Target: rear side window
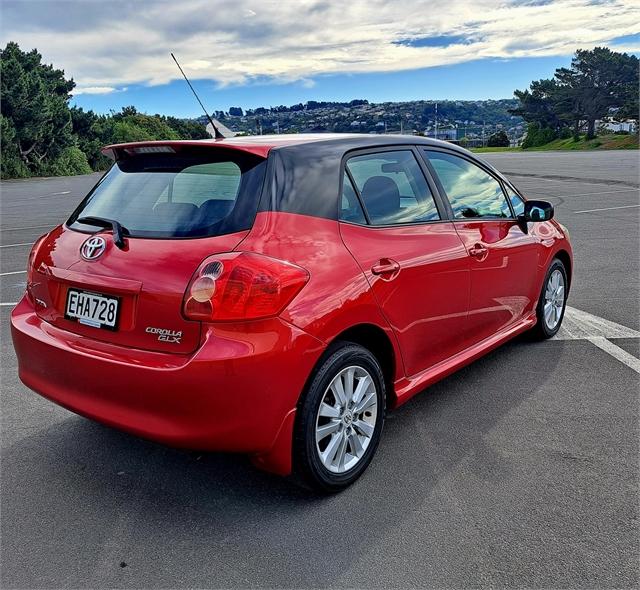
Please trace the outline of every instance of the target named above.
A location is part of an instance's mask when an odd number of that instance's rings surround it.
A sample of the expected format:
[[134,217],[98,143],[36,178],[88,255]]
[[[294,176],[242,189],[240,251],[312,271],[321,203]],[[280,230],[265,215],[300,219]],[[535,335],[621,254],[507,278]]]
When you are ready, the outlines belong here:
[[209,237],[249,229],[255,217],[265,172],[265,160],[239,151],[214,149],[190,153],[136,155],[117,162],[73,214],[67,224],[73,229],[95,231],[95,226],[82,225],[77,219],[87,216],[102,217],[118,221],[132,237],[170,238],[175,237]]
[[475,218],[512,218],[511,212],[500,183],[492,176],[479,167],[468,160],[448,153],[424,150],[436,173],[446,193],[454,213],[454,217],[458,219]]
[[433,196],[413,152],[409,150],[398,150],[355,156],[348,160],[347,167],[353,178],[372,225],[386,225],[434,221],[440,219]]
[[365,224],[366,222],[365,216],[355,190],[351,181],[346,173],[344,173],[343,180],[343,188],[341,198],[341,202],[339,220],[360,224]]

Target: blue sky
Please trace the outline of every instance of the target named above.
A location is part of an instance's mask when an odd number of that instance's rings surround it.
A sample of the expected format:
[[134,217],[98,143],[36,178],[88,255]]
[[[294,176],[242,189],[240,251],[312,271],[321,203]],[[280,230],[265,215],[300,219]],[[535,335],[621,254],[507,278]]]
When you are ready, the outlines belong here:
[[[208,80],[191,80],[206,106],[211,110],[227,110],[231,106],[240,106],[246,109],[261,106],[289,105],[310,100],[325,100],[346,101],[358,98],[365,98],[372,102],[415,100],[450,99],[465,100],[511,98],[515,88],[526,88],[531,80],[551,76],[556,68],[570,64],[570,56],[560,57],[522,58],[510,60],[487,59],[452,65],[395,72],[328,75],[313,77],[313,84],[294,82],[284,84],[260,82],[222,87]],[[199,116],[202,112],[183,79],[165,85],[155,86],[133,85],[123,92],[98,95],[84,94],[74,98],[74,104],[104,113],[133,103],[141,111],[188,117]]]
[[201,114],[169,54],[173,50],[210,110],[227,110],[231,105],[246,108],[303,102],[309,100],[349,100],[362,97],[374,102],[419,99],[463,99],[512,98],[514,88],[526,88],[531,80],[552,76],[555,68],[568,65],[574,50],[605,46],[632,53],[640,52],[640,2],[636,0],[403,0],[147,0],[140,2],[126,0],[3,0],[0,42],[17,41],[23,49],[38,48],[46,63],[53,63],[76,81],[73,103],[104,113],[132,103],[141,111],[189,117]]

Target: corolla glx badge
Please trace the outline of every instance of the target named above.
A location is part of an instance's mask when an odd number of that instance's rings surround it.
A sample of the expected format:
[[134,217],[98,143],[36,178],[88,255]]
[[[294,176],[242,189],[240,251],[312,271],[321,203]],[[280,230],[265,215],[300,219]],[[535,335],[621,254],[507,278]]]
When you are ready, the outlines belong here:
[[180,343],[182,336],[182,331],[178,331],[172,330],[153,327],[148,326],[145,331],[146,333],[158,335],[158,341],[170,343]]
[[104,252],[106,248],[106,243],[105,239],[99,236],[94,236],[87,239],[82,245],[80,251],[83,258],[90,261],[99,258]]

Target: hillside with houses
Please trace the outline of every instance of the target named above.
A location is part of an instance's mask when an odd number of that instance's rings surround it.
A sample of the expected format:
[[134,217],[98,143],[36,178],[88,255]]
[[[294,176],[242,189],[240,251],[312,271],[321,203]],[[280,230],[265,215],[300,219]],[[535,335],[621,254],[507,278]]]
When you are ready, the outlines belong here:
[[479,143],[497,131],[504,131],[512,142],[516,142],[524,134],[525,126],[522,117],[511,114],[510,110],[517,107],[519,101],[506,99],[500,100],[457,101],[452,100],[436,101],[417,101],[372,103],[366,100],[355,100],[348,102],[329,102],[311,101],[290,106],[264,107],[244,111],[239,107],[231,107],[228,112],[216,111],[215,116],[234,132],[250,134],[317,132],[396,133],[419,134],[446,140],[460,141],[471,145]]

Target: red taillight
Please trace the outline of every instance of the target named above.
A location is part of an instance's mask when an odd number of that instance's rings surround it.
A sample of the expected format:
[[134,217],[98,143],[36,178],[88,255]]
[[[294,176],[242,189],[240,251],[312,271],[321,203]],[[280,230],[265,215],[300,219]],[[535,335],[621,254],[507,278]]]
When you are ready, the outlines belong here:
[[298,293],[309,279],[309,274],[302,268],[287,262],[255,253],[243,252],[234,252],[211,256],[203,262],[190,282],[185,294],[183,309],[184,314],[188,319],[204,321],[220,321],[256,319],[277,315]]

